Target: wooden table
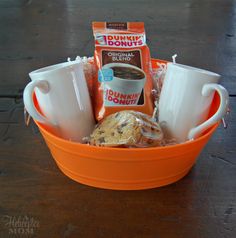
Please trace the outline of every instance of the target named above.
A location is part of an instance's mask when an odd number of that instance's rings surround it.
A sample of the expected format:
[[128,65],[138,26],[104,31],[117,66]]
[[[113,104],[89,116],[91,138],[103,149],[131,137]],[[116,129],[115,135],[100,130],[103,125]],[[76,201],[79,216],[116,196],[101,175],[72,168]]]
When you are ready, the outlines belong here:
[[[236,100],[236,0],[179,0],[121,1],[69,0],[1,0],[0,5],[0,70],[1,74],[0,85],[0,229],[0,237],[28,237],[27,232],[32,237],[93,237],[178,238],[232,238],[236,237],[236,160],[235,156],[236,140],[235,136]],[[177,183],[162,188],[140,191],[115,191],[98,189],[79,184],[69,179],[60,172],[50,154],[36,126],[28,127],[24,126],[22,94],[24,87],[29,81],[28,73],[34,69],[64,61],[69,57],[92,55],[94,47],[91,26],[92,20],[105,21],[145,21],[148,45],[150,46],[152,57],[170,60],[173,54],[178,53],[178,62],[214,71],[222,74],[222,83],[230,92],[231,114],[228,119],[230,125],[226,131],[221,125],[199,157],[197,163],[188,175]]]

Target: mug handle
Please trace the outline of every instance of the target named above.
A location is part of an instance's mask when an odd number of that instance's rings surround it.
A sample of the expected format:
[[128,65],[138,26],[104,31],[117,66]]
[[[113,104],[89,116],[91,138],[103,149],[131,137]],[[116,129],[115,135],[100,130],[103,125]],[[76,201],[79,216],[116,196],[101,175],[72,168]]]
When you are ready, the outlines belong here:
[[217,122],[222,119],[225,114],[227,110],[228,105],[229,97],[227,90],[222,86],[218,84],[214,83],[208,83],[210,84],[205,84],[202,89],[202,95],[206,97],[210,95],[214,90],[219,94],[220,98],[220,103],[219,107],[217,111],[214,115],[204,122],[198,126],[194,128],[191,129],[188,134],[188,138],[189,140],[193,139],[198,135],[211,126]]
[[45,94],[49,92],[50,91],[50,87],[48,82],[45,80],[34,80],[27,85],[24,90],[23,97],[25,107],[28,112],[33,118],[34,119],[40,122],[48,125],[52,125],[56,126],[57,123],[50,121],[45,117],[38,112],[33,102],[33,94],[36,87],[39,88],[40,91]]

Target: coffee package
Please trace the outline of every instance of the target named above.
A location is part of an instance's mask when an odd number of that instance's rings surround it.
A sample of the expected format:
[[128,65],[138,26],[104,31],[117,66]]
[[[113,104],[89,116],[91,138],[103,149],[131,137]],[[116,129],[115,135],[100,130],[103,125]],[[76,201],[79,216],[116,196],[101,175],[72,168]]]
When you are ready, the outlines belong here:
[[94,84],[94,104],[95,116],[98,121],[109,115],[122,110],[133,110],[142,112],[152,116],[153,110],[152,90],[151,65],[151,61],[149,48],[146,44],[146,37],[144,27],[144,23],[140,22],[93,22],[93,32],[95,40],[95,48],[94,59],[98,74]]

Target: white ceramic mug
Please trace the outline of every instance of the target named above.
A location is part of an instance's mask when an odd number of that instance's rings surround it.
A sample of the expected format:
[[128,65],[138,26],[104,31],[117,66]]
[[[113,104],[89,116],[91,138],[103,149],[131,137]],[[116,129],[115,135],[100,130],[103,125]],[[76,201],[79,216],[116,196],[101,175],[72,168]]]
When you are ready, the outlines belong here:
[[[102,84],[104,91],[104,98],[105,106],[132,106],[137,105],[141,94],[143,89],[145,85],[146,77],[145,72],[141,69],[135,66],[127,64],[121,63],[111,63],[104,65],[102,68]],[[118,67],[125,68],[129,70],[135,70],[135,71],[140,73],[141,79],[140,77],[136,79],[129,79],[124,76],[125,77],[117,77],[113,71],[113,67]],[[108,74],[111,72],[112,76]]]
[[[218,84],[221,75],[209,71],[174,63],[167,63],[167,69],[160,97],[159,106],[159,120],[169,135],[176,138],[178,142],[183,142],[187,140],[193,139],[200,135],[205,130],[220,120],[221,120],[226,112],[228,104],[228,93],[226,89]],[[215,91],[220,95],[220,105],[216,113],[206,121],[213,98]]]
[[[69,140],[82,142],[82,138],[90,135],[95,125],[91,103],[85,78],[83,71],[83,64],[80,62],[73,61],[58,64],[39,69],[28,74],[32,80],[25,88],[23,96],[26,109],[35,120],[52,127],[55,134]],[[40,108],[43,112],[44,116],[37,111],[33,102],[33,93],[35,92]]]

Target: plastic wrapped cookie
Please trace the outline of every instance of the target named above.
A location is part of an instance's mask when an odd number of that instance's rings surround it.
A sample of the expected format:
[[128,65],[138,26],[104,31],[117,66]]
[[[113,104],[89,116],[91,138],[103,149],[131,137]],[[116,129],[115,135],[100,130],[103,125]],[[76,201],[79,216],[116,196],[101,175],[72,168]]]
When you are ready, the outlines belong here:
[[133,111],[129,110],[124,110],[110,115],[104,119],[98,124],[93,132],[90,137],[89,143],[96,146],[119,147],[147,147],[160,146],[162,142],[163,138],[163,133],[161,128],[159,124],[153,121],[153,119],[149,116],[140,112]]

